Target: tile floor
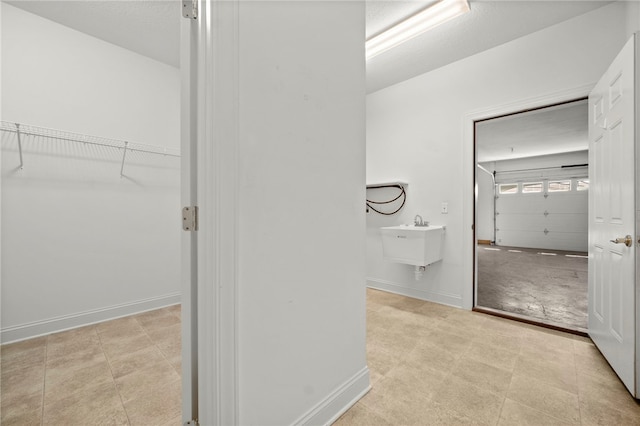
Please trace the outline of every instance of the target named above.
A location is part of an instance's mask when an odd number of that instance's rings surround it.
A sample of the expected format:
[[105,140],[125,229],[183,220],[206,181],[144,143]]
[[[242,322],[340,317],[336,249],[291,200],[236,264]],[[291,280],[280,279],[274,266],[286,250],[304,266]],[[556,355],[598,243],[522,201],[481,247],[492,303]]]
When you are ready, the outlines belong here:
[[120,425],[181,425],[181,340],[180,305],[174,306],[60,333],[2,346],[1,351],[1,425],[95,425],[99,424]]
[[[631,398],[589,339],[582,338],[480,314],[368,289],[368,357],[373,389],[335,423],[339,426],[412,425],[454,424],[545,425],[579,424],[588,425],[640,425],[640,405]],[[176,306],[5,346],[1,350],[1,425],[93,425],[97,424],[180,425],[180,307]]]
[[336,422],[337,426],[358,425],[431,425],[468,424],[491,425],[640,425],[640,406],[629,394],[589,339],[544,329],[499,318],[368,289],[367,343],[368,363],[371,372],[372,390]]

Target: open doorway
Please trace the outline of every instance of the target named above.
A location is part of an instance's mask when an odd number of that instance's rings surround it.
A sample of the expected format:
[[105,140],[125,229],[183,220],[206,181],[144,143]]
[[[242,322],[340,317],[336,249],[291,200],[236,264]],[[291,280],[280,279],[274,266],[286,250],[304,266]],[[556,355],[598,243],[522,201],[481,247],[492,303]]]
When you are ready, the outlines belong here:
[[587,328],[588,194],[589,189],[587,107],[586,98],[475,122],[476,176],[475,226],[477,239],[476,255],[476,309],[576,332],[585,332]]

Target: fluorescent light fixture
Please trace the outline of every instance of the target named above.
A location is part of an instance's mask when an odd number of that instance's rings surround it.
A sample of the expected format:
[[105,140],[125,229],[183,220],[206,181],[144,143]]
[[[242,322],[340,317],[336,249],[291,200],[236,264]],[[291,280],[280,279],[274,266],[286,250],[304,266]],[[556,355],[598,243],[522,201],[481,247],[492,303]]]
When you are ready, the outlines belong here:
[[470,10],[467,0],[442,0],[437,3],[421,11],[384,32],[366,41],[366,58],[367,60],[398,45],[415,37],[438,25],[448,21]]

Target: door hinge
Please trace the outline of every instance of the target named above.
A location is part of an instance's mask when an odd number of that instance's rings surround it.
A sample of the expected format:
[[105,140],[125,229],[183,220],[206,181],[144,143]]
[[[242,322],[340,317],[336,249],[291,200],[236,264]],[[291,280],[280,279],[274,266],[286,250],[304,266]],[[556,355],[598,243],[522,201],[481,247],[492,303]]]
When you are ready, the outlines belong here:
[[198,0],[182,0],[182,17],[189,19],[197,19],[198,13]]
[[199,424],[197,420],[193,419],[193,420],[188,421],[184,423],[184,426],[199,426]]
[[189,206],[182,209],[182,227],[184,231],[197,231],[199,223],[198,222],[198,206]]

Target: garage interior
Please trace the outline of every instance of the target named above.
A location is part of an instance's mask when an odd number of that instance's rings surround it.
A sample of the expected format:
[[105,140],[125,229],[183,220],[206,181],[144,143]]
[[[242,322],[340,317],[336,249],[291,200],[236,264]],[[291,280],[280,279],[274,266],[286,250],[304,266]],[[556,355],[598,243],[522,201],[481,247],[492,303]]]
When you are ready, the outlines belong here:
[[476,253],[476,307],[551,326],[583,332],[587,329],[588,201],[589,182],[588,161],[587,100],[583,99],[575,101],[487,120],[476,123],[476,144],[477,162],[476,235],[478,243]]

